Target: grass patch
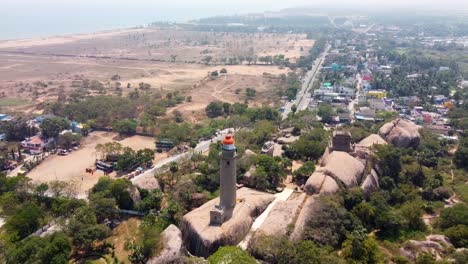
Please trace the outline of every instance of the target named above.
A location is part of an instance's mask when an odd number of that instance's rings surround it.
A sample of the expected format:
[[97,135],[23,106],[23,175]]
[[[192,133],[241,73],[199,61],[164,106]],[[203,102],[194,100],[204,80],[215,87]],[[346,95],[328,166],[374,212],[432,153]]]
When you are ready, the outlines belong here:
[[14,107],[21,106],[29,104],[29,101],[24,99],[18,98],[0,98],[0,107]]
[[114,259],[114,257],[118,259],[118,263],[130,263],[128,258],[129,252],[125,250],[125,243],[134,239],[138,240],[140,236],[140,228],[141,220],[136,218],[130,218],[124,221],[116,228],[112,232],[111,236],[106,239],[106,243],[107,242],[113,245],[114,249],[114,253],[111,255],[105,255],[104,258],[108,260]]

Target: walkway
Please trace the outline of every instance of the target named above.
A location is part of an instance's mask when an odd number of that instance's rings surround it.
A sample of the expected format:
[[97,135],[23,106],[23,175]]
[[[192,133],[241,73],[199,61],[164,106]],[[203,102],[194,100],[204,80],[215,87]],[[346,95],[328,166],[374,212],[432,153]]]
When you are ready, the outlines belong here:
[[260,228],[263,223],[268,216],[270,212],[278,201],[287,201],[294,191],[294,190],[286,188],[283,191],[283,192],[275,194],[275,200],[271,203],[269,205],[264,211],[262,214],[257,217],[252,225],[251,229],[247,235],[238,245],[240,247],[245,250],[247,249],[250,240],[252,236],[256,231],[259,227]]

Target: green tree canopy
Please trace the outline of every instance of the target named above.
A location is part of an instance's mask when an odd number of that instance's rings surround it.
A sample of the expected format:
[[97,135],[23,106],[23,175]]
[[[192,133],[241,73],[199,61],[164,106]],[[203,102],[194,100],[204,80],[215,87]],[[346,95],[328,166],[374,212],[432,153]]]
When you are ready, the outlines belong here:
[[43,122],[40,127],[42,132],[42,135],[46,137],[47,138],[57,138],[60,132],[66,129],[70,129],[70,123],[67,119],[59,117],[53,117],[51,118],[46,118]]
[[227,247],[222,247],[218,249],[215,253],[208,258],[208,262],[211,264],[222,264],[220,263],[227,264],[253,264],[257,263],[255,259],[251,256],[250,257],[249,253],[243,250],[238,247],[232,246],[225,246]]

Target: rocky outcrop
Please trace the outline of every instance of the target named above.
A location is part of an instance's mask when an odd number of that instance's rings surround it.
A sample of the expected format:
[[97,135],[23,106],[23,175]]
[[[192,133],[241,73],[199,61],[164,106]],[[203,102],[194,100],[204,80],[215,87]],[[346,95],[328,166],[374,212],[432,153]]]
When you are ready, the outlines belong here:
[[368,194],[374,191],[376,191],[380,188],[379,185],[379,179],[377,173],[373,170],[372,169],[371,173],[366,176],[365,179],[361,185],[361,187],[364,191],[364,193]]
[[358,147],[370,148],[371,147],[374,145],[378,145],[387,144],[387,143],[383,138],[376,134],[371,134],[371,135],[365,138],[358,143],[357,144]]
[[171,225],[165,229],[162,233],[163,248],[159,255],[147,261],[147,264],[160,264],[175,263],[179,263],[183,249],[182,233],[175,225]]
[[341,186],[349,188],[349,187],[358,186],[361,182],[365,167],[363,163],[346,152],[334,151],[329,154],[324,156],[322,159],[322,166],[316,169],[316,171],[310,176],[305,185],[305,189],[309,194],[328,193],[334,193],[338,191]]
[[141,196],[139,191],[135,186],[131,186],[126,190],[128,191],[133,202],[133,203],[137,203],[137,202],[141,201]]
[[183,239],[188,250],[194,255],[199,256],[206,257],[215,252],[219,247],[227,245],[236,245],[248,234],[255,217],[261,214],[274,199],[274,195],[257,191],[247,188],[242,188],[237,191],[237,203],[235,207],[231,218],[220,226],[216,226],[210,225],[210,211],[215,205],[219,203],[219,198],[214,199],[206,203],[200,207],[186,214],[183,219],[180,225]]
[[299,214],[297,218],[296,222],[294,226],[294,230],[291,235],[290,238],[292,241],[297,242],[301,241],[303,238],[304,231],[306,224],[313,215],[314,207],[318,204],[316,200],[316,196],[307,196],[305,201],[303,204],[302,209]]
[[379,133],[386,141],[392,144],[397,147],[405,148],[408,147],[414,147],[418,146],[420,141],[419,126],[418,126],[412,122],[400,119],[398,119],[388,123],[387,123],[380,128]]
[[431,235],[427,236],[425,241],[410,240],[406,242],[404,246],[400,248],[400,254],[404,256],[413,261],[415,260],[420,253],[429,253],[435,256],[438,260],[447,253],[451,251],[449,249],[453,247],[448,238],[442,235]]
[[153,174],[145,174],[143,175],[142,175],[132,178],[131,181],[133,185],[141,189],[151,190],[160,189],[160,186],[158,181]]
[[325,170],[320,168],[319,168],[310,176],[305,185],[304,189],[307,193],[312,194],[332,194],[338,192],[340,189],[339,185],[336,182],[333,178],[325,174]]
[[292,195],[288,200],[284,201],[279,201],[275,204],[265,220],[256,232],[261,233],[268,235],[286,235],[288,232],[288,227],[295,219],[295,217],[299,211],[306,197],[306,193],[298,193]]

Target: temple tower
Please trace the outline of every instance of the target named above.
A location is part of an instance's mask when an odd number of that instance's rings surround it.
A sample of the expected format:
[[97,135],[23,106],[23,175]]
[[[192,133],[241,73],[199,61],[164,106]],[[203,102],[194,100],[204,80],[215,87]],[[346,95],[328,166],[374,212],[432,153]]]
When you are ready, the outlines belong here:
[[210,223],[216,225],[220,225],[227,220],[231,218],[233,210],[236,204],[236,192],[237,188],[236,183],[236,148],[234,144],[235,142],[231,135],[227,134],[225,138],[222,143],[222,150],[219,155],[220,159],[220,203],[213,208],[210,213]]

